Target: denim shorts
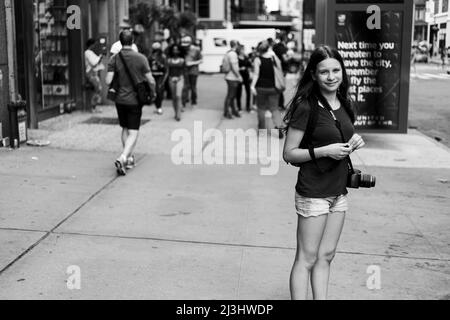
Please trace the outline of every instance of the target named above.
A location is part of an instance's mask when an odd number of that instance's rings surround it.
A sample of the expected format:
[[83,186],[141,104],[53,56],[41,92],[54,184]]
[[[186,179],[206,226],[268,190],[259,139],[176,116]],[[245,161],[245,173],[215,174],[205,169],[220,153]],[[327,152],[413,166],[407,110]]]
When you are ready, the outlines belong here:
[[295,201],[297,214],[302,216],[306,218],[312,217],[316,217],[329,214],[340,212],[348,212],[348,200],[346,195],[342,195],[337,197],[323,198],[307,198],[300,195],[296,192]]

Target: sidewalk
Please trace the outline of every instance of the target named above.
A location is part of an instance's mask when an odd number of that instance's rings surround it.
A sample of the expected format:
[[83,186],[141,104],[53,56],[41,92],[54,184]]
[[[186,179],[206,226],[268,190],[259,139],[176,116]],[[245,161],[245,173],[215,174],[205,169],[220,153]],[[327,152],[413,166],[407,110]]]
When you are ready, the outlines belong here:
[[[169,157],[175,143],[170,140],[174,128],[184,128],[193,134],[194,121],[202,119],[204,129],[251,128],[256,126],[256,115],[246,115],[235,122],[221,121],[223,85],[219,77],[200,78],[200,91],[208,92],[198,109],[186,112],[181,123],[173,122],[170,106],[162,118],[152,114],[152,108],[145,111],[144,120],[152,120],[142,127],[138,166],[126,178],[117,178],[111,164],[117,155],[120,130],[115,126],[83,123],[94,115],[76,114],[56,119],[32,134],[51,140],[51,147],[38,149],[28,147],[12,152],[0,149],[2,190],[0,199],[0,299],[233,299],[289,300],[289,275],[295,253],[296,218],[293,206],[294,188],[297,170],[280,162],[279,175],[261,177],[259,165],[221,166],[175,166]],[[357,167],[378,177],[376,189],[351,191],[351,207],[331,275],[330,299],[450,299],[450,237],[448,231],[450,223],[450,150],[412,129],[408,135],[364,135],[368,146],[354,157]],[[81,290],[67,290],[67,267],[74,265],[81,268]],[[372,291],[367,288],[367,267],[378,265],[381,271],[381,290]],[[112,118],[115,110],[106,107],[100,117]]]

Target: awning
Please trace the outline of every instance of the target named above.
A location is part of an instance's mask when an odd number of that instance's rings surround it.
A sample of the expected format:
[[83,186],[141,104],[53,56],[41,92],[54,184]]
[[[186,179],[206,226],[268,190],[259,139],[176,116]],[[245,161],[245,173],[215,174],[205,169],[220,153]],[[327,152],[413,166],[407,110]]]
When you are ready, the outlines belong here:
[[272,27],[292,27],[295,25],[290,21],[260,21],[254,20],[256,21],[240,21],[236,24],[239,26],[264,26],[269,28]]

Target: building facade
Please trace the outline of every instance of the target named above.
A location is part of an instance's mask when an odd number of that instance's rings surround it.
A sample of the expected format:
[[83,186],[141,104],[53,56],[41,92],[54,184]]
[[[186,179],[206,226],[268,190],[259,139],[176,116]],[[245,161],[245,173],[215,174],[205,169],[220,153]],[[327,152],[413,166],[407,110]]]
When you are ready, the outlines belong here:
[[427,32],[428,36],[428,41],[431,46],[430,52],[433,57],[439,55],[442,50],[447,50],[450,46],[450,11],[449,0],[430,0],[426,2],[426,15],[425,19],[428,25],[428,28]]
[[229,5],[232,0],[159,0],[160,4],[174,6],[183,13],[186,10],[191,10],[198,18],[199,27],[206,29],[220,29],[226,27],[226,22],[230,20],[229,17],[230,10]]
[[419,43],[423,41],[427,41],[428,39],[428,25],[426,21],[426,0],[415,0],[414,17],[414,39],[413,37],[414,42]]
[[[27,127],[35,129],[39,127],[39,122],[75,109],[86,110],[88,105],[86,101],[84,65],[85,42],[90,38],[104,38],[103,48],[99,47],[99,51],[109,52],[106,48],[116,41],[120,30],[128,22],[128,0],[40,0],[20,1],[6,0],[0,2],[0,41],[8,44],[0,47],[0,138],[8,137],[9,129],[8,104],[17,100],[19,96],[27,102]],[[69,27],[68,20],[74,24]]]
[[9,128],[10,130],[9,119],[8,104],[17,100],[15,86],[16,88],[15,73],[15,55],[14,34],[13,25],[14,27],[13,0],[0,1],[0,40],[3,45],[0,46],[0,147],[5,146],[10,144],[5,139],[9,139]]

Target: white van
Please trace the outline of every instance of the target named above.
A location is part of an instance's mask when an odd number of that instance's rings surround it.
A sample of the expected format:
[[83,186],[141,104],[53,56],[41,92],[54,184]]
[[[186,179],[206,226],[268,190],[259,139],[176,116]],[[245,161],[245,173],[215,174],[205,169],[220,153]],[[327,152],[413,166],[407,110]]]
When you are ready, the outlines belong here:
[[211,73],[219,73],[223,57],[230,49],[229,45],[231,40],[235,40],[244,45],[247,53],[251,52],[252,47],[256,47],[258,43],[269,38],[275,39],[276,35],[276,29],[207,29],[197,31],[197,39],[201,41],[203,58],[204,63],[200,67],[200,72]]

